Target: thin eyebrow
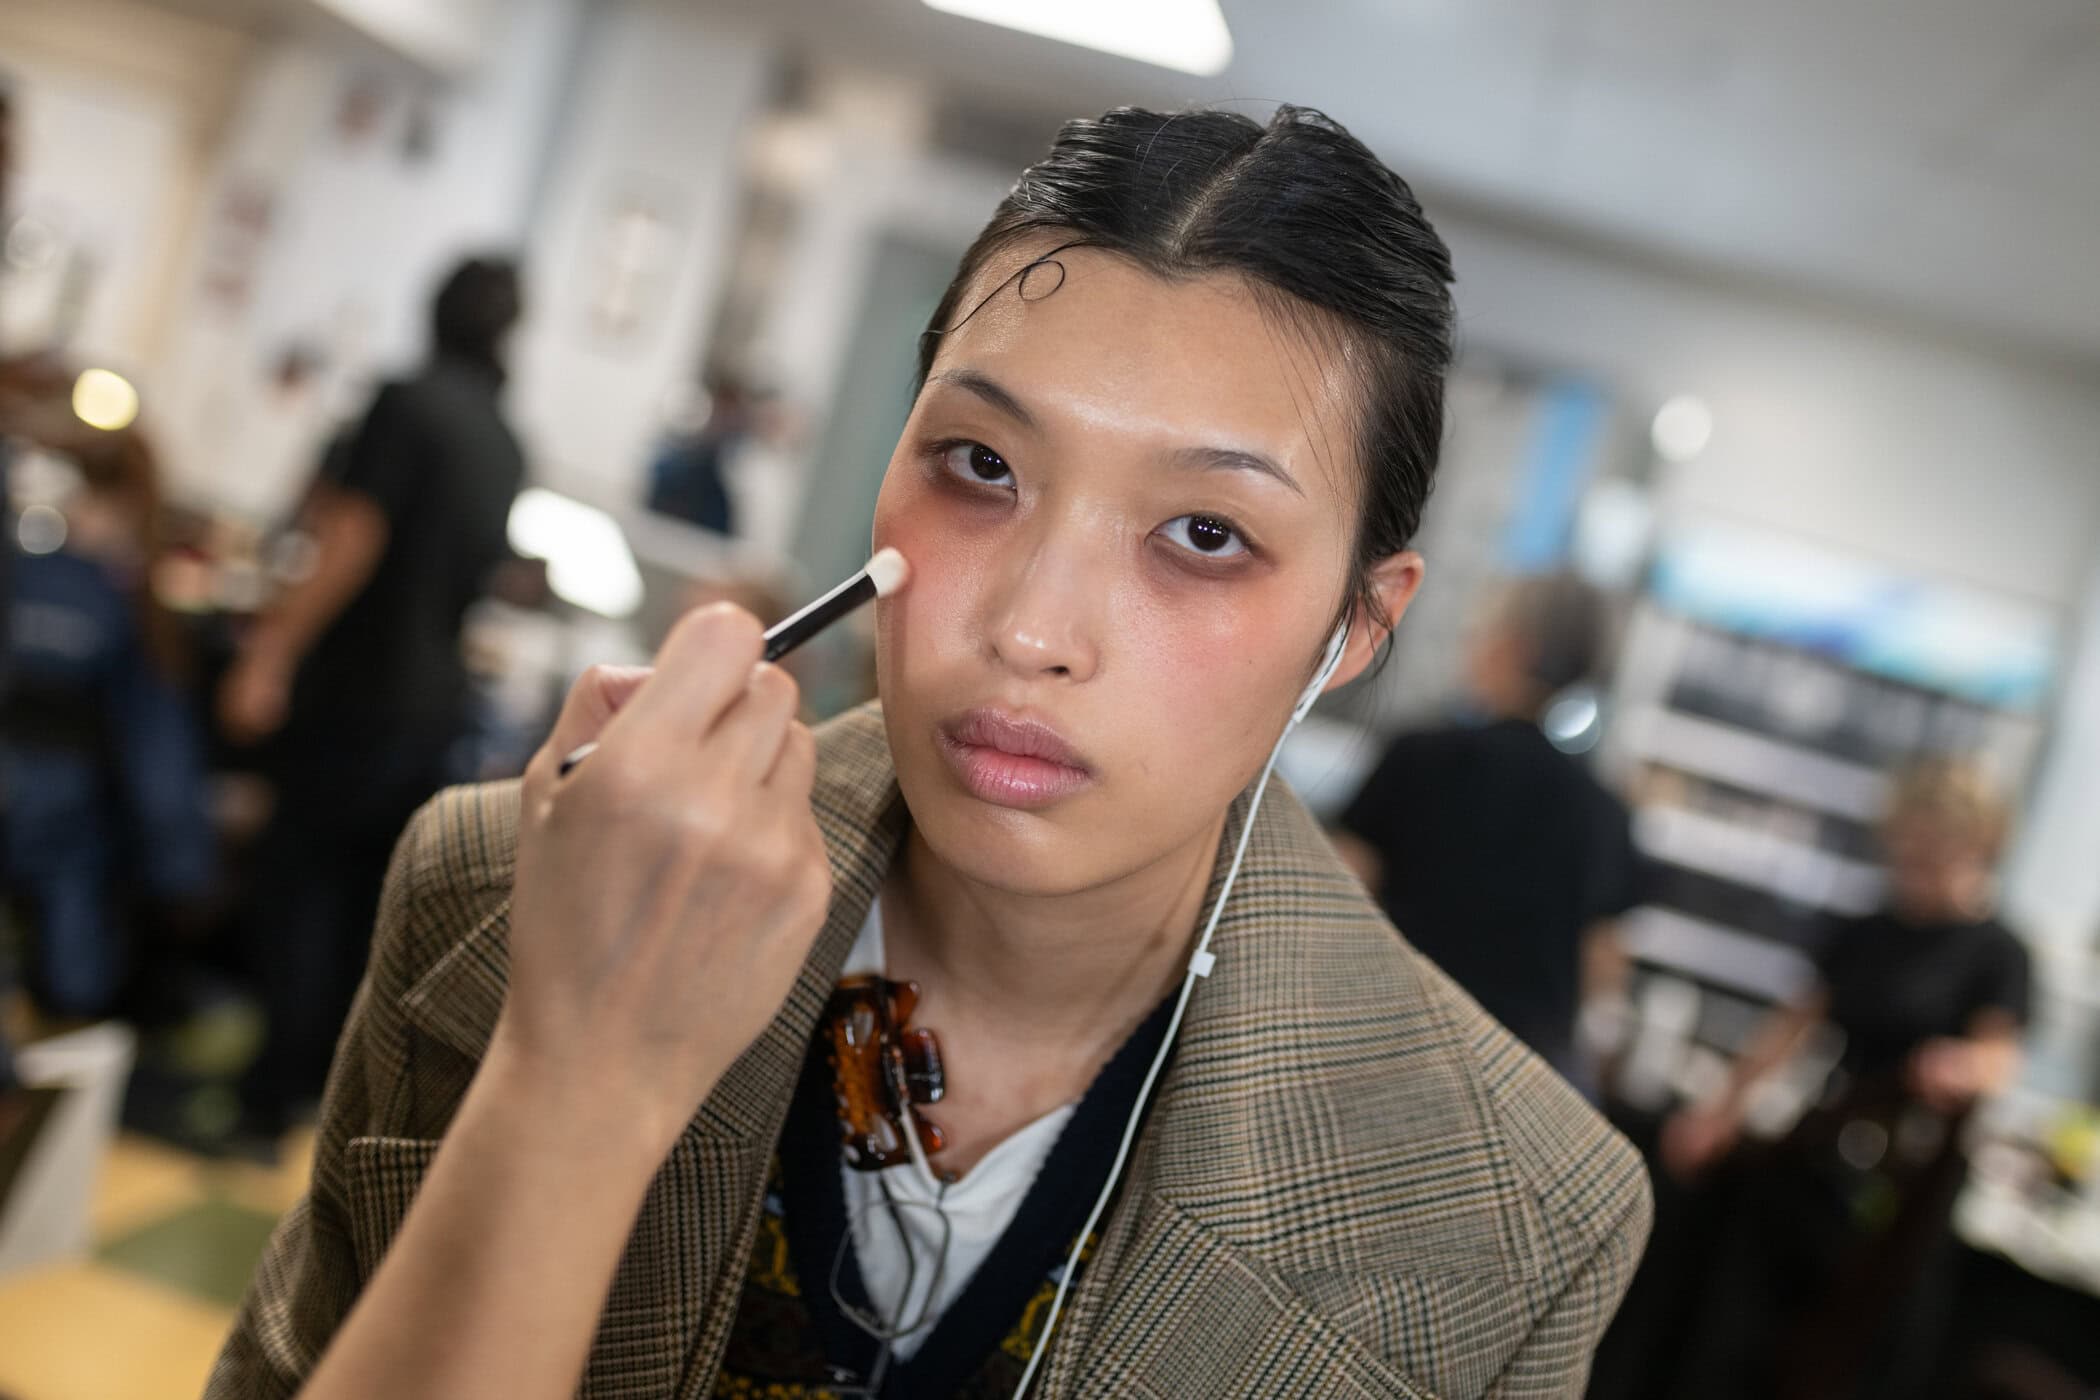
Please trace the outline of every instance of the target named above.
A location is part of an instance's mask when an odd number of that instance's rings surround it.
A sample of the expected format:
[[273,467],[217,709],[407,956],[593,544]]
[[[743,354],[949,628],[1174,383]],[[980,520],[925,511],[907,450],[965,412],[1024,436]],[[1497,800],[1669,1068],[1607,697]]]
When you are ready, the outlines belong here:
[[1190,447],[1177,450],[1170,456],[1177,464],[1205,470],[1249,470],[1270,476],[1301,496],[1305,493],[1301,486],[1283,466],[1267,455],[1247,450],[1215,447]]
[[929,384],[954,386],[970,392],[1031,431],[1039,431],[1039,424],[1030,410],[1006,388],[982,372],[966,369],[953,369],[934,375]]
[[[1248,470],[1273,477],[1302,498],[1304,489],[1280,463],[1263,453],[1241,449],[1217,447],[1185,447],[1169,453],[1169,460],[1178,466],[1203,470]],[[1035,415],[1008,389],[981,371],[960,368],[944,371],[930,378],[929,385],[952,386],[971,393],[1034,433],[1041,430]]]

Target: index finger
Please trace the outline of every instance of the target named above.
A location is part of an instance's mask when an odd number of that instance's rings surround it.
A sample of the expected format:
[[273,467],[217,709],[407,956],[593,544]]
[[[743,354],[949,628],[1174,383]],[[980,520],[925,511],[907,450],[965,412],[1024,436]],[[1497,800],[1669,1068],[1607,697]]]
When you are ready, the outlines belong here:
[[711,731],[724,711],[743,694],[764,647],[763,628],[751,613],[727,603],[716,603],[687,613],[673,628],[658,653],[655,671],[620,713],[619,729],[646,728],[698,738]]
[[595,740],[608,722],[633,697],[653,673],[650,667],[599,665],[588,667],[572,686],[548,738],[546,747],[563,756],[585,743]]
[[600,665],[587,668],[572,686],[549,735],[528,765],[525,776],[528,791],[550,782],[559,775],[563,759],[587,744],[594,743],[599,733],[651,675],[650,668]]

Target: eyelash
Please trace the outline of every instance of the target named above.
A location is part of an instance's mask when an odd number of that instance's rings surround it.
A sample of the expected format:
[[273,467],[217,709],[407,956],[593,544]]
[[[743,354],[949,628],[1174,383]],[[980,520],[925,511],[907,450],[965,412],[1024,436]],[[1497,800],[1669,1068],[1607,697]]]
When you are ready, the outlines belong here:
[[[968,490],[1013,490],[1015,486],[979,477],[967,469],[958,470],[949,464],[949,457],[959,449],[970,449],[973,456],[980,450],[1006,467],[1006,475],[1011,478],[1012,468],[995,450],[973,439],[951,438],[928,443],[925,450],[934,470],[947,483]],[[1230,553],[1201,550],[1188,543],[1171,542],[1176,552],[1200,566],[1212,566],[1254,555],[1255,549],[1245,531],[1228,517],[1210,512],[1194,512],[1170,519],[1161,530],[1187,522],[1215,526],[1228,532],[1238,547]]]

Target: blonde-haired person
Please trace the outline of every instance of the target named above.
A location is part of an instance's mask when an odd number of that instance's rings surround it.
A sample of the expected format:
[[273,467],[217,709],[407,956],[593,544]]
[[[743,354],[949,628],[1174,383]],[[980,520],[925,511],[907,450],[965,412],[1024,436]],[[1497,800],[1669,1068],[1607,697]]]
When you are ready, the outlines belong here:
[[1962,1128],[1972,1108],[2015,1082],[2031,994],[2026,947],[1995,915],[1996,865],[2009,824],[2008,804],[1983,769],[1968,758],[1935,757],[1914,762],[1895,777],[1881,832],[1888,878],[1883,908],[1836,924],[1819,953],[1814,987],[1772,1015],[1737,1061],[1721,1095],[1667,1123],[1661,1145],[1665,1166],[1680,1179],[1696,1178],[1735,1149],[1750,1093],[1824,1022],[1844,1034],[1843,1055],[1824,1098],[1768,1156],[1742,1155],[1741,1192],[1712,1270],[1714,1291],[1695,1334],[1692,1361],[1701,1395],[1910,1395],[1921,1367],[1929,1366],[1952,1204],[1963,1174]]

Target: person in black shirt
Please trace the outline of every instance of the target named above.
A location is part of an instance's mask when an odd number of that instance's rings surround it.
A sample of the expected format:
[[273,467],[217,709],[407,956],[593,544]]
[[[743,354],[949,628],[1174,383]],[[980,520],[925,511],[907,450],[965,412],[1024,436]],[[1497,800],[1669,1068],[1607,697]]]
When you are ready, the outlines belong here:
[[1720,1097],[1677,1116],[1665,1137],[1666,1163],[1682,1175],[1694,1175],[1734,1146],[1750,1090],[1797,1049],[1814,1026],[1827,1020],[1846,1036],[1841,1069],[1851,1083],[1893,1080],[1904,1096],[1944,1114],[1959,1112],[2010,1084],[2018,1072],[2020,1035],[2029,1014],[2030,970],[2026,948],[1993,914],[1995,860],[2007,821],[2004,806],[1972,764],[1935,758],[1909,768],[1896,783],[1884,834],[1889,880],[1887,905],[1879,912],[1834,923],[1818,956],[1818,981],[1802,998],[1776,1012],[1739,1059]]
[[493,569],[507,558],[506,520],[523,478],[523,454],[501,411],[502,347],[522,308],[517,271],[509,261],[476,258],[455,267],[434,300],[432,360],[413,378],[383,385],[361,421],[332,444],[306,504],[304,523],[316,546],[314,565],[252,627],[219,695],[222,726],[237,743],[272,739],[278,806],[262,848],[253,914],[270,1037],[246,1090],[256,1130],[271,1133],[300,1101],[317,1096],[335,1037],[361,972],[381,882],[394,840],[410,815],[448,779],[447,754],[464,731],[467,678],[459,646],[464,615]]
[[1396,928],[1495,1016],[1564,1074],[1579,1081],[1574,1037],[1586,957],[1599,957],[1594,942],[1609,939],[1610,921],[1638,902],[1638,867],[1625,808],[1599,785],[1580,761],[1556,749],[1540,730],[1539,717],[1554,695],[1593,673],[1606,623],[1596,591],[1568,576],[1519,580],[1497,596],[1472,639],[1467,660],[1469,687],[1491,720],[1402,735],[1394,740],[1341,819],[1337,845],[1379,899]]
[[1929,1366],[1953,1202],[1963,1178],[1962,1128],[1976,1104],[2010,1086],[2019,1075],[2021,1034],[2029,1016],[2031,972],[2026,947],[1993,914],[1995,863],[2007,824],[2007,808],[1974,764],[1940,757],[1918,763],[1897,777],[1884,830],[1889,895],[1881,911],[1835,922],[1822,945],[1812,988],[1772,1015],[1739,1058],[1720,1096],[1670,1119],[1660,1140],[1664,1165],[1676,1176],[1693,1180],[1735,1149],[1751,1091],[1825,1021],[1844,1034],[1843,1056],[1821,1101],[1777,1147],[1741,1163],[1741,1197],[1714,1265],[1715,1287],[1693,1347],[1691,1393],[1721,1396],[1911,1395]]

